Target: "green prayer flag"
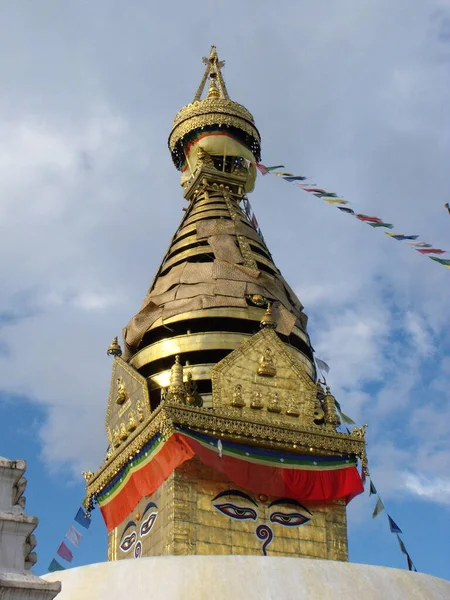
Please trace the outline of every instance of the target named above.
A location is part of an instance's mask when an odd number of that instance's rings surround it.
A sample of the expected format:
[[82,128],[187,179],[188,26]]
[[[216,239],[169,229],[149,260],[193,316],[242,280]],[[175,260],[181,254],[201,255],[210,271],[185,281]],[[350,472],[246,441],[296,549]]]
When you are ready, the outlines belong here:
[[373,513],[372,518],[376,518],[384,509],[385,508],[379,496],[378,497],[377,502],[374,509]]
[[341,411],[339,411],[341,417],[343,422],[347,424],[356,424],[354,420],[353,420],[347,415]]
[[391,229],[395,226],[393,224],[382,222],[368,222],[369,225],[375,228],[378,227],[382,227],[390,229]]
[[50,564],[47,571],[52,572],[65,570],[65,566],[64,568],[56,559],[53,559]]
[[435,261],[440,263],[448,268],[450,268],[450,259],[443,259],[436,257],[431,256],[428,258],[430,258]]

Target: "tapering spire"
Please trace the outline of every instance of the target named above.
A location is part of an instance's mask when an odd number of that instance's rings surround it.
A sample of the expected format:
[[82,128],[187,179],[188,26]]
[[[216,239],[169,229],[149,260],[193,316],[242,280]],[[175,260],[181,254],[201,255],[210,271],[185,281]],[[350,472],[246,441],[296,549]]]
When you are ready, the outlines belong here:
[[[216,46],[212,45],[209,58],[203,56],[203,61],[206,66],[205,72],[196,93],[193,101],[200,101],[208,76],[210,77],[211,81],[210,89],[208,94],[208,98],[213,97],[221,97],[222,99],[229,100],[228,94],[224,80],[221,71],[225,64],[225,61],[219,61],[217,53]],[[217,80],[218,86],[214,83],[214,89],[217,90],[217,95],[210,95],[212,84],[215,79]]]

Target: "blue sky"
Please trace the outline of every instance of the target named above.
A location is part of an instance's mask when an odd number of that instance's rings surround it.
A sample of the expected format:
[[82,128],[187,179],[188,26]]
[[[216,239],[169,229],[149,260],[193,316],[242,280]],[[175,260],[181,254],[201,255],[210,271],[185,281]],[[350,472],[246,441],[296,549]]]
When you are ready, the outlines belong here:
[[[0,24],[2,93],[0,97],[0,253],[0,407],[2,423],[7,423],[0,440],[0,455],[28,460],[28,511],[39,516],[37,572],[44,572],[84,496],[80,470],[96,470],[106,447],[104,423],[111,367],[105,348],[138,309],[172,235],[182,217],[183,197],[166,145],[174,114],[192,99],[202,74],[201,58],[214,42],[226,63],[224,74],[231,97],[250,108],[262,136],[263,162],[311,176],[314,183],[342,194],[356,211],[379,216],[396,225],[396,232],[416,234],[439,247],[450,249],[450,217],[442,205],[449,200],[450,8],[449,0],[396,1],[258,2],[258,10],[231,0],[225,11],[201,0],[189,5],[174,2],[155,11],[147,2],[135,0],[126,6],[103,1],[58,4],[43,0],[38,4],[7,4]],[[389,512],[404,530],[404,541],[419,570],[450,579],[450,403],[450,312],[450,271],[277,178],[260,178],[250,200],[276,263],[305,306],[313,347],[331,366],[329,381],[345,412],[359,422],[368,422],[370,472]],[[358,498],[349,507],[350,560],[404,567],[405,561],[383,515],[372,521],[373,498]],[[105,559],[106,538],[99,514],[75,555],[74,565]]]

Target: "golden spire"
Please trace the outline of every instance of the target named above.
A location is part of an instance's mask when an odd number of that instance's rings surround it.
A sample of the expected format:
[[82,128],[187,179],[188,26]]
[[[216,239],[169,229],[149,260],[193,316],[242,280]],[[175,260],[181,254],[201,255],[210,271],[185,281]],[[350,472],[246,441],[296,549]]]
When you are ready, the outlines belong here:
[[120,345],[118,341],[118,336],[115,336],[112,342],[108,348],[107,351],[107,355],[119,356],[119,358],[122,354],[122,350]]
[[[217,96],[210,96],[208,92],[208,97],[220,97],[226,100],[230,100],[228,94],[224,80],[221,71],[225,64],[225,61],[219,61],[217,53],[216,46],[211,46],[211,50],[209,58],[203,57],[203,61],[206,66],[205,72],[192,102],[200,101],[208,76],[210,77],[212,86],[213,79],[216,79],[218,84],[218,90],[216,84],[215,87],[217,91]],[[211,91],[211,85],[209,90]]]
[[208,92],[207,98],[218,98],[220,97],[220,93],[218,87],[217,88],[216,75],[212,73],[211,72],[210,79],[210,84]]

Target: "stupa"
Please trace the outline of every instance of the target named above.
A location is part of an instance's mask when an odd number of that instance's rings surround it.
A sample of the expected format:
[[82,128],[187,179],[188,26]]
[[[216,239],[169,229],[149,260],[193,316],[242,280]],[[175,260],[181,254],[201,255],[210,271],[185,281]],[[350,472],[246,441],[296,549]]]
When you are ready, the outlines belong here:
[[168,141],[174,165],[181,173],[181,185],[188,206],[141,307],[123,331],[123,349],[115,337],[107,352],[114,358],[106,419],[109,448],[103,463],[96,473],[87,473],[87,507],[99,506],[108,530],[108,563],[57,573],[63,584],[62,598],[118,598],[124,593],[136,597],[191,598],[283,598],[380,597],[376,595],[356,595],[366,580],[378,581],[373,593],[394,589],[421,589],[429,599],[445,596],[427,595],[432,577],[393,571],[391,575],[358,565],[343,564],[348,560],[346,513],[348,501],[364,490],[360,472],[367,470],[365,426],[342,430],[334,396],[318,379],[303,306],[280,272],[249,209],[248,194],[254,189],[261,139],[250,111],[229,98],[215,46],[204,60],[205,72],[192,102],[177,113]]

